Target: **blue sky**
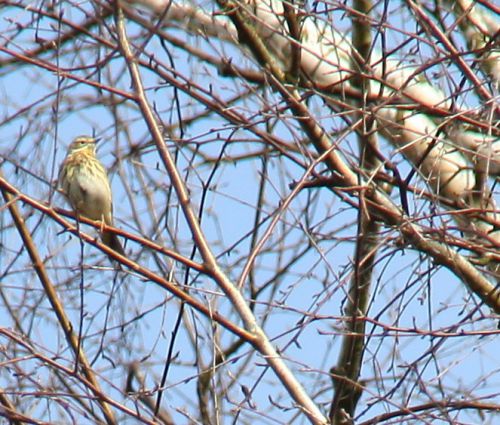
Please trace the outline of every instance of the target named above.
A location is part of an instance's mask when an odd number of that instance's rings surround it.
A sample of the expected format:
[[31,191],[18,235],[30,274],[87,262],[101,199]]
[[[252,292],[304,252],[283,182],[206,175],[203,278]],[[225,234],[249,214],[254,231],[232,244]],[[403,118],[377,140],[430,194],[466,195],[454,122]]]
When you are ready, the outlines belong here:
[[[0,69],[0,152],[3,174],[25,194],[58,207],[69,208],[60,194],[55,193],[55,178],[69,142],[77,135],[94,133],[102,139],[98,156],[109,169],[114,195],[116,225],[129,232],[149,237],[188,256],[194,244],[167,175],[135,104],[33,66],[8,66]],[[331,383],[328,371],[338,357],[343,302],[352,273],[357,211],[325,188],[301,191],[284,213],[256,263],[253,278],[257,288],[269,282],[259,295],[255,315],[308,391],[328,410]],[[132,273],[114,273],[106,256],[91,246],[86,246],[82,281],[79,243],[47,217],[21,203],[20,207],[46,266],[73,323],[78,324],[83,311],[84,348],[104,378],[104,389],[132,408],[133,398],[123,399],[126,365],[137,361],[146,376],[147,387],[152,390],[158,382],[178,312],[178,302],[164,290]],[[212,176],[205,200],[202,227],[225,272],[236,282],[248,256],[259,191],[263,186],[259,238],[291,191],[289,184],[300,180],[306,171],[282,156],[251,155],[265,146],[246,128],[233,133],[233,126],[213,113],[185,127],[182,142],[165,141],[189,187],[192,205],[200,209],[204,186]],[[406,402],[411,405],[437,399],[486,396],[485,402],[494,402],[500,387],[496,352],[500,346],[495,336],[447,338],[434,355],[421,356],[441,342],[440,336],[395,334],[380,326],[368,325],[369,338],[362,375],[368,384],[359,412],[363,421]],[[429,331],[458,325],[456,331],[492,330],[497,324],[484,306],[467,318],[478,302],[458,278],[408,246],[401,250],[398,230],[384,226],[374,279],[370,318],[389,326]],[[27,338],[42,352],[70,367],[74,362],[46,300],[6,209],[1,210],[0,276],[3,293],[22,319]],[[163,63],[174,62],[176,70],[224,100],[247,90],[243,98],[230,106],[292,147],[309,148],[295,119],[284,112],[275,119],[274,106],[282,104],[278,94],[232,78],[222,77],[216,69],[167,43],[170,59],[155,36],[144,47]],[[198,357],[206,368],[219,344],[226,348],[235,337],[188,308],[175,342],[175,358],[168,378],[165,406],[181,424],[185,418],[180,407],[196,415],[195,389]],[[291,399],[283,392],[272,371],[265,370],[265,361],[246,344],[221,367],[218,384],[232,388],[225,405],[244,408],[243,418],[260,423],[287,423],[296,412],[275,410],[269,397],[279,404],[292,407]],[[89,39],[81,36],[73,47],[62,46],[59,58],[49,54],[41,57],[81,77],[130,91],[130,82],[121,57],[109,50],[92,48]],[[182,120],[203,112],[206,108],[171,87],[150,71],[142,70],[148,98],[166,126],[179,124],[174,97],[179,95]],[[28,23],[32,15],[14,7],[0,11],[0,31],[16,39],[9,47],[15,50],[33,48],[36,31],[47,38],[54,37],[53,20],[34,21],[18,36],[11,21]],[[187,280],[195,297],[240,324],[231,304],[208,277],[191,272]],[[184,283],[184,269],[132,243],[126,243],[128,255],[142,265],[166,276],[171,269],[180,285]],[[178,30],[170,32],[206,52],[228,55],[240,66],[254,67],[238,50]],[[438,230],[444,225],[443,219],[432,215],[431,204],[411,195],[410,207],[422,224]],[[343,128],[345,122],[315,99],[310,106],[326,130],[333,132]],[[51,370],[32,360],[21,363],[40,382],[52,383]],[[356,161],[357,149],[353,133],[340,146],[348,159]],[[84,16],[69,4],[57,4],[65,18],[80,23]],[[256,387],[251,396],[261,414],[250,412],[239,386]],[[16,327],[6,305],[0,303],[0,326]],[[411,170],[401,157],[396,160],[404,176]],[[215,171],[212,160],[224,151],[224,160]],[[14,368],[0,378],[8,387]],[[285,274],[275,272],[297,256]],[[130,22],[130,35],[141,34],[142,30]],[[391,156],[391,146],[382,140],[382,151]],[[42,403],[37,408],[41,419],[48,420]],[[100,59],[105,63],[96,74],[92,65]],[[420,392],[420,382],[425,381],[431,394]],[[306,163],[311,159],[297,151],[292,153]],[[399,192],[393,191],[393,199],[399,203]],[[245,373],[240,377],[240,367],[246,362]],[[477,417],[462,413],[469,422]],[[299,256],[310,242],[314,246]],[[37,404],[28,398],[24,406]],[[169,136],[180,137],[178,129]]]

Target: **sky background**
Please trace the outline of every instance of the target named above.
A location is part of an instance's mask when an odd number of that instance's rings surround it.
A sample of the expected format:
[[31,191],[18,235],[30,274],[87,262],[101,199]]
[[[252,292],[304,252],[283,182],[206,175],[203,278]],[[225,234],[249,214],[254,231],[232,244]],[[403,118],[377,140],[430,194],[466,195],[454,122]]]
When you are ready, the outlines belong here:
[[[57,170],[73,137],[90,133],[102,138],[97,154],[108,169],[113,190],[116,227],[149,238],[188,257],[194,244],[171,184],[136,106],[120,97],[32,65],[6,64],[10,56],[0,52],[0,155],[3,175],[26,195],[59,208],[70,208],[56,189]],[[497,336],[445,338],[424,333],[443,328],[459,331],[493,330],[496,318],[469,293],[457,277],[408,246],[401,249],[398,229],[383,226],[373,285],[369,318],[386,326],[423,330],[424,335],[385,332],[382,326],[369,325],[362,377],[368,385],[358,411],[360,422],[399,406],[452,397],[498,402],[500,386],[498,351],[500,347]],[[342,309],[352,272],[357,211],[327,189],[302,190],[286,209],[256,262],[252,279],[261,289],[254,314],[309,393],[327,411],[331,398],[329,368],[335,364],[339,352]],[[225,273],[236,282],[248,257],[259,191],[263,191],[258,234],[260,239],[291,192],[290,184],[303,178],[304,169],[283,156],[261,154],[265,144],[248,129],[238,129],[212,112],[198,118],[207,109],[151,72],[141,70],[148,98],[169,134],[166,142],[190,191],[190,200],[197,209],[203,208],[202,228]],[[145,374],[146,387],[153,390],[161,375],[178,316],[179,302],[161,288],[132,272],[116,273],[103,253],[87,244],[82,266],[80,243],[48,217],[26,205],[18,204],[71,320],[76,326],[83,317],[84,347],[94,366],[102,373],[105,390],[133,409],[134,398],[123,399],[128,364],[137,363]],[[6,209],[1,207],[0,288],[0,326],[16,329],[39,351],[69,367],[75,363]],[[277,118],[273,111],[284,104],[270,88],[258,88],[239,79],[222,77],[216,68],[168,42],[164,44],[135,23],[127,23],[129,36],[148,53],[221,99],[241,98],[229,105],[263,130],[295,147],[308,147],[296,120],[285,112]],[[196,415],[197,360],[208,366],[217,346],[227,347],[235,338],[188,307],[180,330],[175,335],[174,356],[163,401],[178,423],[187,423],[186,412]],[[243,411],[241,418],[258,423],[288,423],[297,412],[274,410],[273,403],[292,408],[292,403],[263,359],[246,344],[221,366],[218,384],[231,388],[226,404]],[[131,91],[127,70],[118,52],[95,46],[95,40],[80,34],[74,42],[40,58],[83,78]],[[227,299],[209,278],[191,271],[185,281],[185,268],[128,241],[125,249],[132,259],[166,277],[171,272],[180,286],[187,282],[194,297],[241,325]],[[0,10],[0,44],[18,52],[36,47],[36,39],[53,39],[58,31],[56,24],[16,6]],[[175,28],[167,33],[214,57],[229,57],[240,66],[257,69],[242,49]],[[449,218],[433,215],[432,204],[410,194],[410,212],[421,224],[439,229],[450,226]],[[315,97],[308,104],[322,125],[334,136],[345,130],[345,122]],[[57,381],[50,369],[28,357],[17,363],[32,380],[48,387]],[[390,46],[398,46],[404,31],[416,31],[399,2],[389,20],[399,31],[388,31]],[[55,10],[77,24],[87,18],[83,12],[95,13],[92,3],[55,3]],[[22,403],[31,414],[49,422],[57,413],[30,397]],[[448,77],[455,82],[460,74],[437,65],[428,72],[439,76],[434,83],[444,88]],[[398,166],[404,177],[411,167],[382,139],[382,149]],[[347,160],[355,161],[358,151],[353,132],[340,145]],[[436,53],[421,43],[417,54],[407,47],[412,60],[429,60]],[[11,387],[15,367],[0,367],[0,386]],[[90,31],[112,41],[110,18]],[[343,31],[350,26],[339,10],[332,21]],[[242,385],[251,389],[257,413],[245,401]],[[473,413],[460,412],[460,419],[469,424],[478,419]],[[0,357],[0,363],[19,356],[13,348]],[[310,158],[295,151],[289,154],[307,162]],[[484,418],[484,423],[495,423],[494,414]],[[399,192],[394,190],[391,197],[399,205]],[[275,274],[290,261],[287,273]],[[223,152],[223,159],[217,166],[213,161]],[[83,225],[84,231],[95,235],[95,230]],[[184,125],[180,132],[178,110]],[[77,423],[93,423],[83,417]]]

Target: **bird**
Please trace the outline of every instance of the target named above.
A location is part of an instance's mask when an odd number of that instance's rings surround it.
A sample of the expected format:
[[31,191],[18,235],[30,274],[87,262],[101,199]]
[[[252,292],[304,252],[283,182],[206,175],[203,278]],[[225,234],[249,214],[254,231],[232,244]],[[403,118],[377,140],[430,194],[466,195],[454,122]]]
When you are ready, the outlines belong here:
[[[66,157],[62,163],[60,168],[58,182],[63,193],[78,217],[80,215],[89,219],[103,222],[107,225],[113,226],[113,215],[112,194],[106,170],[96,155],[96,145],[98,139],[88,136],[80,136],[75,138],[69,146]],[[126,254],[116,234],[105,230],[100,232],[103,243],[122,255]]]

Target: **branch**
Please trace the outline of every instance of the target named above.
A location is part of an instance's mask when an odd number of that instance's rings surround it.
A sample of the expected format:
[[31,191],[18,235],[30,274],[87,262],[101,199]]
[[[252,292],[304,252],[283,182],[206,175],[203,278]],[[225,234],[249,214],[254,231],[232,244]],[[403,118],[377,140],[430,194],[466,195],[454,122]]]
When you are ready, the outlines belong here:
[[254,336],[249,340],[252,344],[264,357],[292,397],[312,422],[316,424],[326,424],[327,420],[286,365],[281,357],[274,348],[264,332],[259,326],[251,310],[239,290],[222,271],[204,235],[191,203],[187,188],[175,165],[174,161],[164,144],[163,137],[145,94],[140,73],[126,34],[123,12],[118,1],[117,4],[116,22],[120,46],[131,77],[138,105],[146,122],[177,195],[186,220],[191,230],[193,239],[203,259],[205,266],[219,286],[227,296],[245,324],[245,328]]

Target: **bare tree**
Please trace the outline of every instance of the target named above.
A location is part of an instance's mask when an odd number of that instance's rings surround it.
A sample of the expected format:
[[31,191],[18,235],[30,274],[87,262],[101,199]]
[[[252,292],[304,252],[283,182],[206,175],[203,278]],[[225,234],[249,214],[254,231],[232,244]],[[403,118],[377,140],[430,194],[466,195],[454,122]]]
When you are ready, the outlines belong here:
[[[498,84],[500,72],[498,7],[489,1],[383,2],[283,2],[279,0],[196,2],[145,1],[39,2],[4,0],[0,12],[0,86],[2,93],[0,164],[1,213],[0,278],[0,416],[13,423],[263,423],[494,423],[499,411],[498,339],[500,238],[495,177],[500,171]],[[83,133],[100,139],[98,155],[108,171],[114,197],[114,226],[76,216],[61,194],[57,173],[70,141]],[[125,247],[125,256],[104,245],[97,236],[104,231],[116,233]]]

